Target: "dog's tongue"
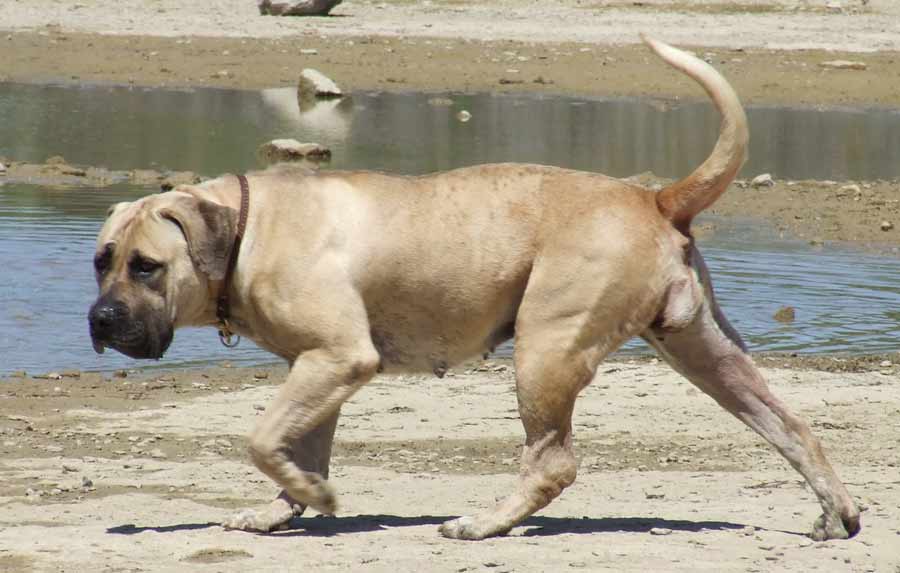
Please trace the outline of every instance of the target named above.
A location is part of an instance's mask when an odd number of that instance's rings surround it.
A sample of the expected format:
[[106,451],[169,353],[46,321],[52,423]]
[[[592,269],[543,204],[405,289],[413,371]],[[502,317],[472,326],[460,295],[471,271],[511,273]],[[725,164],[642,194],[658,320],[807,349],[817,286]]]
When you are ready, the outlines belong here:
[[94,351],[98,354],[103,354],[105,350],[105,346],[101,343],[96,341],[92,341]]

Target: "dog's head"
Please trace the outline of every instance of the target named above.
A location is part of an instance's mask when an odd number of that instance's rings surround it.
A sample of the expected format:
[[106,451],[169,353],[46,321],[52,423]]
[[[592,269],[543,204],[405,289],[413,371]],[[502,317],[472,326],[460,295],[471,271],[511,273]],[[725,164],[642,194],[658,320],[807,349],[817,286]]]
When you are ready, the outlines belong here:
[[101,354],[106,346],[133,358],[161,358],[171,342],[175,328],[202,320],[210,307],[209,282],[223,280],[236,225],[237,213],[232,208],[198,197],[190,187],[180,187],[170,192],[152,195],[130,203],[119,203],[110,208],[107,219],[98,236],[94,265],[99,294],[88,315],[91,336],[95,351]]

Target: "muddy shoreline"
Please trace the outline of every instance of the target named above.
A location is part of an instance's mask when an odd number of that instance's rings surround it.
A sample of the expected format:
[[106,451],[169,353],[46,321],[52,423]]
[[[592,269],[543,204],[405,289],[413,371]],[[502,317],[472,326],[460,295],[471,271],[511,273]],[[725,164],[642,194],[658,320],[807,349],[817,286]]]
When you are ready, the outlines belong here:
[[[115,36],[53,31],[43,32],[11,32],[2,45],[9,57],[0,71],[0,81],[31,83],[102,83],[167,88],[206,87],[260,89],[295,85],[301,69],[309,66],[325,72],[347,90],[534,93],[705,99],[701,89],[651,56],[643,45],[595,45],[575,42],[539,43],[515,41],[465,41],[442,38],[350,37],[253,38],[173,38],[149,36]],[[790,51],[692,46],[696,52],[717,66],[734,86],[744,102],[758,104],[894,107],[899,84],[900,52],[855,53],[825,50]],[[866,70],[824,69],[822,63],[836,60],[865,61]]]

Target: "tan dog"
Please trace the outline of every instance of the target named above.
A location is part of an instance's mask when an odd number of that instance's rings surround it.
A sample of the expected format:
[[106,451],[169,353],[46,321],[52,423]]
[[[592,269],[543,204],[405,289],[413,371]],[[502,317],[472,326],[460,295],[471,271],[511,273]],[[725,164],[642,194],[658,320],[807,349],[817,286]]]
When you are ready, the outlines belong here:
[[[601,360],[632,336],[643,336],[678,371],[771,443],[801,473],[818,496],[824,512],[813,526],[813,539],[845,538],[859,532],[859,512],[805,424],[771,394],[739,337],[717,307],[707,270],[690,234],[690,221],[724,191],[744,162],[748,135],[745,115],[734,91],[714,69],[692,56],[652,40],[646,41],[661,58],[702,84],[724,117],[719,138],[711,156],[690,176],[656,193],[631,183],[596,174],[536,165],[485,165],[419,177],[399,177],[370,172],[311,172],[283,167],[249,175],[249,220],[230,289],[232,329],[292,363],[289,376],[253,433],[249,449],[254,463],[284,489],[266,509],[244,511],[224,522],[230,528],[266,531],[281,525],[308,505],[324,513],[335,512],[335,499],[327,480],[332,441],[341,404],[382,369],[427,370],[442,375],[449,366],[481,353],[514,336],[518,405],[526,436],[518,489],[492,510],[443,523],[441,533],[451,538],[476,539],[502,534],[550,502],[575,480],[577,464],[572,451],[571,417],[576,396],[591,381]],[[225,177],[115,206],[98,238],[96,266],[100,295],[89,315],[96,350],[108,346],[134,357],[161,357],[179,326],[216,324],[216,306],[237,224],[241,198],[236,177]]]

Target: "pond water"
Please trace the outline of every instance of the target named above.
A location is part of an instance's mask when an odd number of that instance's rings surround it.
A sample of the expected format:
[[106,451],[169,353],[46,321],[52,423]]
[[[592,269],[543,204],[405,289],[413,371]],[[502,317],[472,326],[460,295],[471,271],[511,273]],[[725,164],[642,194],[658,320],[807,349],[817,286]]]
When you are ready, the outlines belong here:
[[[32,86],[0,83],[0,156],[38,162],[58,153],[74,163],[120,168],[191,170],[208,175],[256,168],[254,153],[260,143],[283,136],[327,144],[335,151],[331,168],[375,168],[404,173],[420,173],[478,163],[511,160],[539,162],[599,171],[618,176],[647,171],[674,177],[684,175],[703,159],[714,141],[718,120],[708,105],[636,100],[615,100],[497,95],[356,94],[350,99],[299,110],[292,89],[251,92],[216,90],[165,91],[108,87]],[[179,331],[168,355],[160,363],[137,362],[111,351],[96,357],[91,348],[85,316],[95,294],[91,263],[95,239],[107,207],[113,202],[132,199],[157,190],[124,185],[102,188],[55,189],[0,181],[0,374],[20,370],[37,373],[68,368],[98,370],[136,367],[270,362],[274,359],[245,340],[236,351],[222,348],[213,329]],[[754,222],[717,221],[723,230],[701,241],[724,309],[754,350],[810,352],[894,352],[900,337],[900,261],[846,251],[813,249],[803,243],[777,238]],[[753,146],[747,173],[770,172],[789,178],[886,178],[900,176],[900,114],[894,111],[749,108]],[[796,307],[797,319],[791,324],[780,324],[771,317],[782,304]],[[469,109],[473,119],[464,123],[454,119],[458,109]]]

